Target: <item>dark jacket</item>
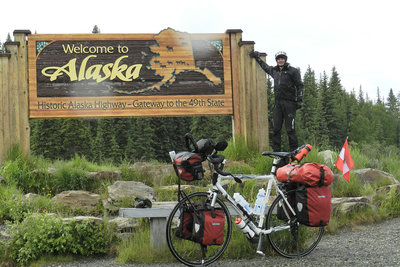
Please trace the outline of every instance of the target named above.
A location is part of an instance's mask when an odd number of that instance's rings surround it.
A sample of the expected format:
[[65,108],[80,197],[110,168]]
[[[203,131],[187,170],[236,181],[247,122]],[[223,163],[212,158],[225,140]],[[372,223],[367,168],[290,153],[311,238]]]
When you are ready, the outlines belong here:
[[302,102],[303,90],[304,85],[301,79],[300,73],[298,69],[291,67],[289,63],[285,63],[282,69],[278,66],[270,66],[258,57],[255,57],[256,60],[265,72],[269,74],[274,80],[274,91],[275,99],[278,100],[282,99],[297,102]]

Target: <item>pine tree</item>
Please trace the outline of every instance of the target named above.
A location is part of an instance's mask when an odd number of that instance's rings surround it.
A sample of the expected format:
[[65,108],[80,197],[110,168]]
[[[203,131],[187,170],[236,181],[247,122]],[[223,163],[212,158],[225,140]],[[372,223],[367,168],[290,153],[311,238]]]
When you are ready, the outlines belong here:
[[95,34],[101,33],[101,32],[98,26],[96,24],[93,28],[92,33]]
[[62,154],[63,150],[62,141],[62,137],[60,131],[62,124],[62,119],[36,119],[34,120],[30,120],[31,136],[31,151],[37,155],[41,155],[46,158],[51,159],[61,159],[63,158]]
[[348,134],[348,130],[347,113],[347,108],[345,104],[345,96],[346,94],[343,88],[338,74],[335,67],[333,67],[331,76],[329,81],[328,88],[329,98],[331,98],[329,102],[330,104],[331,120],[328,121],[329,135],[330,143],[332,147],[338,148],[342,145],[344,140]]
[[317,135],[316,144],[323,149],[329,149],[329,136],[328,121],[330,121],[332,116],[330,110],[330,103],[328,91],[328,77],[324,71],[320,79],[318,87],[318,105],[317,112],[318,116]]
[[303,101],[303,105],[299,112],[300,118],[301,123],[298,131],[298,135],[299,143],[316,143],[318,132],[318,103],[317,105],[318,98],[317,94],[318,90],[314,71],[309,66],[304,76],[304,84]]
[[62,155],[64,159],[70,159],[77,155],[87,155],[90,149],[90,130],[87,124],[84,123],[83,119],[77,118],[68,118],[61,121],[61,126],[60,133],[62,137]]

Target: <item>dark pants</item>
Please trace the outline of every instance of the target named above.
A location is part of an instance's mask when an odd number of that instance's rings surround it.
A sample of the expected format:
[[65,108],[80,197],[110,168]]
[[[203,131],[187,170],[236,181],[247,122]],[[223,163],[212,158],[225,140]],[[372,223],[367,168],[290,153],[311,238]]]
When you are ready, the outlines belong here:
[[281,151],[281,130],[283,122],[285,120],[285,125],[289,140],[290,151],[292,151],[298,147],[298,143],[295,128],[296,103],[296,102],[284,100],[276,100],[275,106],[273,110],[273,126],[272,147],[275,152]]

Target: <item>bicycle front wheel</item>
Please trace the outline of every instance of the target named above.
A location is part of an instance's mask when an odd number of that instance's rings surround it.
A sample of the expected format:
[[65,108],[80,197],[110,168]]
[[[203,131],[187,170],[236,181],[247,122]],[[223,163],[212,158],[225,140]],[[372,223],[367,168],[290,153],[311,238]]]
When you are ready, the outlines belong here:
[[[287,206],[284,202],[283,198],[280,194],[272,203],[267,215],[266,224],[267,229],[274,229],[278,230],[267,235],[270,243],[276,252],[285,257],[292,258],[300,256],[300,257],[308,255],[312,251],[313,251],[320,241],[324,231],[324,227],[311,227],[297,223],[293,215],[290,221],[287,217],[290,212],[282,212]],[[294,199],[295,190],[287,192],[287,199]],[[298,244],[296,240],[296,239],[298,239]]]
[[182,238],[182,234],[178,234],[179,224],[182,223],[180,219],[180,214],[189,208],[193,205],[205,207],[209,206],[211,202],[210,194],[203,192],[198,192],[189,195],[181,200],[173,209],[168,219],[166,232],[167,238],[167,243],[171,252],[177,260],[186,265],[191,266],[202,266],[210,264],[217,260],[223,253],[226,249],[231,237],[231,223],[229,210],[223,202],[218,197],[214,208],[222,211],[225,217],[224,228],[224,234],[223,243],[219,245],[204,246],[198,243],[191,241],[190,238]]

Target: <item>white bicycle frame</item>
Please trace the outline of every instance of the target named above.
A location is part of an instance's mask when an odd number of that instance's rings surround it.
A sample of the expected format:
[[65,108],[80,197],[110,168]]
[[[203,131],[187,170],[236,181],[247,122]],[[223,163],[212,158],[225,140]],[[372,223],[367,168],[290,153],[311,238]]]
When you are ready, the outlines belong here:
[[284,194],[278,186],[275,175],[274,174],[276,170],[276,165],[280,159],[279,157],[275,157],[273,161],[273,165],[271,169],[271,174],[267,175],[254,175],[234,174],[234,176],[240,179],[263,179],[268,180],[267,188],[264,199],[264,203],[262,211],[260,215],[253,214],[253,216],[258,216],[258,225],[255,225],[249,218],[238,206],[236,202],[226,191],[223,187],[220,182],[222,178],[233,178],[229,176],[218,175],[217,181],[210,192],[212,195],[212,199],[211,206],[215,205],[218,194],[220,194],[229,201],[235,210],[246,224],[259,236],[259,245],[257,251],[258,254],[263,254],[260,249],[261,249],[261,236],[264,234],[270,234],[270,233],[290,228],[290,225],[286,225],[272,228],[264,230],[262,229],[265,217],[267,210],[269,199],[271,192],[272,187],[274,187],[276,191],[277,195],[281,195],[289,210],[295,216],[295,212]]

